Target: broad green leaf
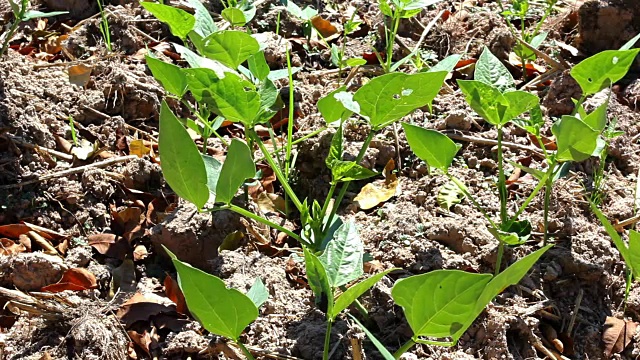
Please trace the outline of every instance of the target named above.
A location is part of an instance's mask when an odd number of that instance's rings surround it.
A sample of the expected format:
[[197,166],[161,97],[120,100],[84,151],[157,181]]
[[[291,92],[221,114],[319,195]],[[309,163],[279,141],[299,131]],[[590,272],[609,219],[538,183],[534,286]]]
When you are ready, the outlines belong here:
[[557,150],[557,161],[582,161],[588,159],[596,149],[599,132],[595,130],[576,117],[566,115],[552,125],[552,133],[556,136]]
[[361,58],[350,58],[345,60],[345,65],[351,67],[366,65],[367,61],[365,59]]
[[346,88],[347,87],[343,86],[331,92],[317,102],[318,109],[322,115],[325,120],[327,124],[340,120],[344,120],[350,117],[353,111],[347,109],[344,104],[337,95],[343,93],[348,94],[350,93],[346,93]]
[[243,11],[237,8],[233,7],[229,7],[224,9],[221,14],[224,19],[233,26],[243,26],[246,24],[247,20]]
[[474,79],[496,88],[501,92],[504,93],[515,89],[515,83],[511,74],[498,58],[492,54],[490,50],[485,46],[483,51],[475,65]]
[[428,70],[428,72],[434,72],[445,71],[448,73],[454,70],[454,69],[456,65],[459,61],[461,59],[462,55],[458,54],[453,54],[443,59],[435,65]]
[[296,4],[291,0],[285,0],[281,2],[285,5],[287,11],[294,16],[306,21],[309,21],[313,16],[317,15],[318,12],[314,9],[308,6],[303,10]]
[[630,269],[633,275],[634,279],[639,280],[640,272],[640,233],[634,230],[629,230],[629,262],[631,262],[626,264]]
[[310,252],[307,248],[303,246],[305,261],[305,267],[309,286],[312,290],[315,296],[315,303],[327,314],[332,314],[334,302],[333,299],[333,290],[330,285],[327,276],[323,263],[319,260],[317,256]]
[[213,60],[200,56],[187,48],[175,43],[173,45],[177,51],[181,56],[187,62],[191,68],[201,68],[208,69],[213,71],[216,77],[220,78],[224,78],[226,73],[232,72],[234,71],[230,68],[217,61]]
[[[277,69],[279,70],[274,70],[269,73],[268,78],[270,80],[275,82],[275,81],[283,79],[288,78],[289,74],[288,76],[289,70],[287,69]],[[294,74],[301,70],[301,67],[292,67],[291,70],[292,74]]]
[[373,344],[380,353],[385,360],[396,360],[395,358],[373,334],[354,317],[349,314],[349,317],[362,329]]
[[378,3],[379,8],[383,15],[390,17],[393,17],[393,10],[392,10],[388,1],[389,0],[379,0]]
[[247,293],[246,296],[250,298],[258,309],[267,300],[269,296],[269,292],[262,281],[258,276],[254,283]]
[[168,92],[180,98],[183,96],[187,89],[187,80],[185,75],[180,67],[162,61],[152,56],[146,55],[146,61],[147,65],[151,71],[155,79],[159,81],[165,89]]
[[141,4],[144,8],[155,16],[159,21],[166,23],[169,27],[173,35],[178,37],[183,40],[185,40],[188,34],[193,30],[196,20],[194,16],[183,10],[167,5],[149,2],[141,2]]
[[640,33],[638,34],[623,45],[619,50],[627,50],[632,49],[635,44],[639,39],[640,41]]
[[324,252],[319,258],[324,266],[329,284],[334,288],[344,285],[358,278],[364,273],[363,266],[364,245],[359,235],[355,222],[351,219],[342,225],[334,234],[334,236],[327,246]]
[[260,85],[258,91],[260,98],[260,106],[261,110],[269,109],[275,107],[278,109],[282,106],[276,106],[280,95],[279,91],[273,82],[267,79],[265,79]]
[[508,104],[507,100],[498,89],[492,86],[476,80],[458,80],[458,84],[465,97],[466,101],[471,107],[477,113],[489,123],[496,126],[500,126],[504,125],[503,116],[507,110]]
[[228,73],[221,79],[217,77],[214,71],[202,68],[196,69],[185,69],[184,71],[187,75],[188,87],[196,100],[208,104],[214,112],[230,121],[241,122],[250,126],[260,111],[261,102],[260,97],[253,84],[237,75],[233,73]]
[[201,155],[203,159],[207,177],[207,186],[210,194],[209,201],[214,202],[216,201],[216,193],[217,185],[221,170],[223,164],[215,158],[211,156],[207,155]]
[[504,98],[507,100],[508,106],[503,116],[501,121],[503,124],[508,122],[514,119],[524,113],[532,109],[539,104],[539,100],[538,96],[524,91],[511,91],[503,94]]
[[455,182],[451,181],[441,187],[438,192],[437,199],[438,204],[443,208],[449,211],[453,205],[458,204],[464,199],[465,195],[463,191],[457,186]]
[[407,320],[414,333],[414,339],[420,337],[443,338],[451,337],[456,341],[455,334],[465,330],[465,324],[470,323],[475,319],[474,312],[478,299],[482,294],[486,286],[492,280],[492,275],[486,274],[471,273],[458,270],[436,270],[425,274],[413,276],[399,280],[395,284],[391,293],[395,303],[403,308]]
[[634,49],[630,50],[608,50],[601,52],[586,59],[574,66],[571,70],[571,75],[578,83],[582,89],[584,96],[592,95],[608,87],[623,78],[626,74],[633,62],[640,49]]
[[397,269],[393,268],[374,275],[350,287],[340,295],[338,297],[335,301],[332,314],[329,315],[330,319],[335,319],[338,315],[378,282],[381,279],[389,273]]
[[398,120],[419,108],[429,105],[438,93],[448,72],[443,71],[430,73],[420,73],[408,75],[403,73],[392,73],[376,77],[360,88],[354,95],[353,100],[360,105],[360,114],[369,120],[374,130],[378,130],[391,123]]
[[435,4],[443,0],[393,0],[398,5],[401,10],[408,11],[413,10],[422,9]]
[[[594,203],[590,202],[591,209],[602,224],[608,234],[611,238],[630,271],[636,279],[640,277],[640,263],[637,262],[639,253],[632,254],[630,250],[627,246],[624,241],[615,228],[608,219]],[[631,238],[633,235],[633,249],[637,249],[638,245],[638,233],[630,235],[630,247],[631,245]]]
[[235,69],[250,57],[258,52],[260,49],[258,42],[250,35],[241,31],[226,30],[226,31],[217,32],[212,34],[205,39],[205,43],[202,54],[208,58],[216,60],[227,66]]
[[246,327],[258,318],[259,314],[257,307],[250,298],[235,289],[227,288],[224,282],[216,276],[208,274],[181,261],[165,247],[165,251],[169,254],[178,273],[178,283],[184,295],[190,313],[210,332],[237,341]]
[[521,239],[516,233],[504,231],[490,227],[489,226],[488,230],[492,235],[501,242],[512,246],[516,246],[525,243],[526,239]]
[[343,148],[343,129],[342,124],[336,129],[336,132],[332,138],[331,146],[330,147],[329,152],[325,161],[326,165],[330,170],[332,167],[334,162],[342,160]]
[[266,61],[263,51],[259,51],[247,59],[248,65],[252,75],[260,81],[266,80],[270,72],[270,68]]
[[37,18],[43,18],[52,17],[60,15],[68,14],[68,11],[43,12],[35,10],[27,10],[21,20],[22,21],[26,21]]
[[367,179],[368,178],[379,174],[352,161],[346,161],[338,160],[331,163],[331,167],[333,179],[334,182],[341,181],[345,182],[350,181]]
[[609,103],[609,96],[604,103],[597,107],[594,111],[587,115],[582,118],[582,121],[593,129],[599,131],[603,131],[606,127],[608,121],[607,114],[608,107]]
[[[20,15],[21,10],[17,3],[13,0],[9,0],[9,3],[13,13],[16,18],[19,18],[19,13]],[[24,6],[28,5],[23,1],[22,4]]]
[[245,180],[254,177],[256,173],[256,169],[252,157],[251,151],[247,145],[242,141],[234,138],[229,146],[227,156],[221,169],[216,189],[216,202],[230,203],[238,190]]
[[187,0],[188,4],[195,10],[195,23],[193,29],[194,32],[198,34],[201,39],[205,38],[215,32],[219,30],[212,18],[209,12],[200,0]]
[[177,195],[193,203],[201,210],[209,199],[209,193],[207,185],[207,175],[202,157],[195,144],[186,130],[164,101],[161,105],[159,131],[159,150],[161,157],[161,166],[165,180]]
[[406,123],[402,123],[410,148],[419,158],[427,163],[431,167],[437,168],[446,173],[460,147],[456,144],[448,137],[438,131],[427,129]]

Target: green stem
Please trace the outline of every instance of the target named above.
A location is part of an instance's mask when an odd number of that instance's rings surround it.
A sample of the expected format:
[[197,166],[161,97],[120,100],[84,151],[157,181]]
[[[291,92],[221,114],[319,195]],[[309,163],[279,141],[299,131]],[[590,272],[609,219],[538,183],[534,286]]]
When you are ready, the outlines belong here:
[[575,116],[578,111],[578,109],[586,99],[587,96],[583,94],[575,105],[574,109],[571,114],[571,116]]
[[[173,98],[181,101],[181,103],[187,107],[189,111],[195,115],[202,124],[222,142],[224,146],[228,147],[229,145],[224,139],[216,130],[212,128],[208,120],[203,117],[189,102],[182,98],[172,97]],[[206,140],[204,146],[206,149]]]
[[287,229],[265,218],[259,216],[243,208],[233,204],[229,204],[222,207],[213,210],[224,210],[226,209],[237,213],[241,215],[252,219],[275,229],[285,233],[291,237],[299,242],[303,243],[302,238],[298,235]]
[[502,139],[503,139],[503,130],[502,126],[498,126],[498,139],[497,137],[498,147],[498,165],[499,173],[498,184],[498,188],[500,199],[500,219],[503,224],[508,221],[507,210],[507,196],[506,179],[504,171]]
[[[338,208],[342,201],[345,195],[349,185],[351,181],[346,181],[348,182],[344,182],[334,204],[331,212],[325,224],[322,233],[326,232],[330,225],[337,212]],[[375,135],[375,130],[371,129],[368,134],[355,160],[358,165],[362,160],[372,140]]]
[[17,28],[19,24],[22,20],[26,11],[26,3],[22,1],[22,7],[20,10],[19,14],[17,14],[13,24],[12,23],[11,27],[6,35],[2,48],[0,51],[0,57],[2,57],[5,53],[8,47],[11,38],[17,29]]
[[324,343],[323,356],[323,360],[328,360],[329,356],[330,338],[331,336],[332,322],[330,319],[327,324],[327,328],[326,330]]
[[294,97],[293,76],[290,53],[288,47],[286,47],[286,56],[288,72],[289,86],[289,119],[288,119],[286,152],[285,159],[285,175],[288,181],[289,180],[290,170],[290,162],[292,149],[293,127],[295,121],[294,116]]
[[464,185],[456,178],[448,173],[446,175],[461,191],[472,203],[476,208],[476,209],[482,213],[485,218],[490,224],[494,229],[498,230],[499,228],[484,209],[477,201]]
[[240,348],[246,357],[247,359],[251,360],[255,360],[255,359],[248,349],[247,349],[245,345],[243,345],[240,341],[236,341],[236,343]]
[[[292,145],[296,145],[301,143],[310,138],[326,130],[327,128],[328,127],[323,127],[321,128],[316,130],[292,142]],[[283,147],[277,147],[276,150],[275,150],[270,153],[273,156],[275,156],[279,153],[286,149]],[[256,160],[256,162],[260,162],[266,158],[262,157]]]
[[391,68],[393,53],[393,48],[400,21],[400,20],[397,8],[393,13],[392,24],[392,30],[387,39],[387,57],[385,67],[385,73],[389,73]]
[[397,350],[393,355],[395,359],[399,359],[403,354],[413,347],[416,343],[413,339],[410,339]]
[[296,208],[301,212],[303,211],[303,204],[302,204],[293,190],[290,186],[288,180],[277,165],[274,160],[270,153],[267,149],[264,144],[252,128],[247,131],[247,135],[256,143],[257,143],[260,149],[263,154],[265,159],[272,168],[276,177],[280,182],[285,192],[290,198]]
[[625,293],[623,311],[623,316],[626,311],[626,307],[628,298],[630,291],[631,286],[633,277],[632,272],[628,269],[630,268],[626,268],[626,282]]
[[499,244],[497,256],[495,270],[494,272],[494,276],[497,276],[500,272],[503,254],[504,252],[504,242],[499,239],[498,238]]
[[552,176],[552,175],[548,170],[543,178],[542,178],[529,196],[523,203],[519,208],[515,215],[511,217],[510,222],[512,222],[517,221],[518,217],[522,214],[529,204],[533,199],[540,191],[540,190],[546,186],[546,182],[548,177]]

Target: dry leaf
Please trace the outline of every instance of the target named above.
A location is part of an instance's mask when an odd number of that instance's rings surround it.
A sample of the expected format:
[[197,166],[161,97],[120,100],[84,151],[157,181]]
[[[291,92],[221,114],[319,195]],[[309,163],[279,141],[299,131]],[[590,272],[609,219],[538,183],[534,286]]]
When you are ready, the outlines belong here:
[[133,255],[134,261],[139,261],[144,259],[148,257],[148,252],[145,246],[141,244],[139,244],[134,248]]
[[338,29],[333,25],[332,25],[330,21],[326,20],[321,17],[317,15],[311,18],[311,22],[315,29],[325,38],[329,37],[337,33]]
[[285,212],[285,199],[281,196],[276,194],[263,192],[257,196],[256,202],[260,210],[264,213],[272,213],[276,214]]
[[91,76],[92,68],[83,64],[79,64],[77,65],[73,65],[68,68],[69,81],[73,84],[79,86],[84,87],[90,82]]
[[5,238],[0,238],[0,255],[10,255],[24,252],[28,249],[22,244],[18,244],[12,240]]
[[169,299],[176,304],[176,311],[182,314],[186,314],[187,308],[186,301],[182,292],[178,285],[177,281],[171,277],[172,276],[167,275],[164,280],[165,293]]
[[62,234],[39,226],[25,222],[23,222],[19,224],[14,224],[4,225],[0,226],[0,235],[12,239],[19,239],[21,234],[22,235],[26,234],[30,231],[35,231],[40,235],[48,240],[54,240],[58,241],[66,237],[66,236]]
[[117,311],[116,316],[124,323],[127,328],[137,321],[148,321],[150,318],[160,314],[167,314],[176,313],[175,305],[167,305],[163,303],[170,300],[151,293],[144,295],[140,293],[137,293],[132,297]]
[[68,270],[63,274],[62,278],[58,283],[46,286],[40,290],[44,292],[51,292],[55,293],[67,290],[79,291],[97,288],[97,281],[94,275],[86,269],[80,268],[73,268]]
[[638,325],[636,322],[624,320],[608,316],[605,322],[602,338],[605,348],[604,352],[607,357],[609,357],[613,354],[621,353],[631,342],[635,334]]
[[241,246],[241,242],[244,237],[244,233],[237,230],[230,233],[224,238],[222,243],[218,248],[219,252],[223,250],[228,250],[232,251],[237,249]]
[[143,350],[144,350],[146,354],[150,356],[150,347],[153,341],[149,332],[145,331],[141,334],[132,330],[127,332],[132,341],[136,344]]
[[146,155],[148,155],[151,151],[151,149],[144,144],[144,140],[140,139],[138,139],[130,142],[129,147],[129,153],[132,155],[136,155],[141,158]]
[[124,260],[130,249],[129,243],[123,238],[114,234],[95,234],[88,237],[88,243],[99,253],[108,257]]
[[396,194],[399,190],[399,180],[397,177],[392,171],[395,167],[395,163],[393,159],[390,159],[384,170],[385,180],[377,180],[364,186],[359,193],[354,199],[360,209],[367,210],[372,208],[388,200]]
[[99,143],[92,143],[85,139],[81,139],[78,144],[79,145],[74,145],[71,149],[70,153],[80,160],[85,160],[89,159],[95,155],[99,151],[100,147]]

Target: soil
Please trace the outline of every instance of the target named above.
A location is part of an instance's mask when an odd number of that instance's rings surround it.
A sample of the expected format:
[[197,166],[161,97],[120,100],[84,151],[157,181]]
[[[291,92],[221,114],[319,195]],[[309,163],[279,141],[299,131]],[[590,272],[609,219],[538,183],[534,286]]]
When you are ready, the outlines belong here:
[[[271,295],[240,339],[264,358],[321,359],[326,322],[316,307],[294,244],[276,231],[266,230],[227,210],[205,215],[175,196],[164,180],[157,156],[158,112],[166,93],[147,68],[143,58],[147,47],[172,62],[170,43],[180,41],[135,1],[105,0],[114,51],[108,52],[100,34],[96,2],[85,0],[44,0],[32,2],[41,11],[67,10],[70,14],[41,23],[34,19],[21,24],[6,55],[0,59],[0,226],[26,223],[42,227],[54,252],[28,234],[8,241],[29,245],[27,250],[0,254],[0,287],[28,293],[38,299],[36,311],[16,310],[11,297],[1,295],[0,339],[0,359],[162,359],[233,358],[236,348],[204,329],[172,300],[169,286],[176,273],[161,246],[165,246],[185,262],[222,278],[228,286],[245,292],[259,276]],[[640,322],[640,287],[634,282],[624,309],[625,267],[622,258],[587,204],[599,159],[572,164],[568,175],[558,180],[552,193],[549,229],[555,244],[517,286],[509,287],[493,301],[454,347],[416,345],[403,359],[546,359],[539,346],[545,327],[564,333],[573,321],[566,359],[607,359],[601,338],[608,315]],[[398,267],[361,299],[370,316],[367,326],[391,352],[412,336],[401,309],[393,304],[390,290],[397,279],[442,268],[493,273],[498,245],[481,214],[467,199],[445,211],[435,200],[447,177],[432,174],[411,152],[400,126],[397,139],[392,126],[376,135],[361,164],[380,171],[391,158],[396,161],[402,191],[373,210],[359,210],[352,200],[367,181],[353,182],[338,214],[356,220],[369,257],[368,272]],[[266,59],[272,70],[286,68],[286,49],[291,49],[293,65],[303,68],[295,75],[296,138],[326,126],[315,103],[338,85],[338,71],[331,65],[329,48],[305,42],[301,21],[286,13],[276,0],[261,1],[248,29],[263,36]],[[451,14],[437,22],[419,48],[437,58],[463,53],[465,59],[477,58],[485,46],[505,62],[517,41],[492,1],[443,1],[401,24],[394,56],[398,60],[417,44],[425,26],[443,9]],[[544,27],[551,31],[541,51],[560,55],[569,66],[605,49],[616,49],[640,31],[640,9],[634,0],[561,2]],[[601,208],[609,218],[621,221],[633,216],[640,160],[640,65],[638,61],[625,78],[613,87],[608,116],[623,133],[611,142],[606,163]],[[451,171],[492,215],[499,214],[496,147],[477,141],[458,141],[462,147]],[[455,92],[444,91],[434,100],[432,112],[422,108],[406,118],[421,126],[486,139],[496,139],[498,133],[467,106],[453,79],[446,82]],[[361,29],[342,41],[347,41],[347,56],[359,56],[385,44],[376,38],[385,21],[375,2],[357,1],[297,1],[321,9],[322,16],[341,26],[351,6],[363,21]],[[304,198],[324,200],[332,178],[324,162],[334,130],[330,128],[298,145],[295,188]],[[580,98],[580,89],[567,71],[559,71],[534,91],[540,98],[547,123],[574,110],[572,98]],[[340,317],[332,328],[332,359],[361,359],[351,344],[361,344],[368,360],[383,358],[348,317]],[[534,235],[522,246],[506,248],[504,262],[509,264],[541,247],[543,196],[537,196],[522,215],[533,223]],[[95,276],[96,286],[82,291],[66,291],[44,298],[40,289],[57,282],[68,269],[85,268]],[[365,122],[351,119],[345,128],[346,158],[355,158],[369,129]],[[103,151],[87,159],[74,158],[68,150],[75,134]],[[505,156],[509,161],[528,159],[532,168],[545,168],[544,160],[516,147],[506,147]],[[513,205],[531,192],[537,183],[524,174],[509,192]],[[59,49],[52,53],[32,34],[43,26],[60,39]],[[81,63],[92,70],[84,86],[69,82],[70,67]],[[505,129],[504,141],[530,147],[526,132],[512,125]],[[351,91],[381,72],[376,66],[365,66],[353,79]],[[640,355],[638,334],[632,344],[612,358],[633,359]],[[135,158],[132,146],[136,140],[147,140],[152,152]],[[6,29],[11,19],[10,8],[0,2],[0,29]],[[212,156],[225,155],[218,138],[208,140]],[[217,1],[203,0],[218,21],[222,4]],[[190,112],[176,101],[166,100],[176,113],[188,118]],[[232,126],[221,130],[226,141],[242,132]],[[260,212],[253,200],[238,199],[239,205]],[[564,43],[578,49],[573,55],[551,41]],[[69,174],[66,170],[93,164],[87,170]],[[126,302],[139,295],[146,298],[132,305]],[[601,93],[585,105],[592,110]],[[274,242],[265,251],[260,238]],[[508,65],[517,79],[521,75],[514,65]],[[536,26],[537,14],[525,26]],[[457,79],[471,76],[460,70]],[[286,89],[286,79],[276,85]],[[40,180],[51,173],[62,175]],[[111,160],[108,166],[94,165]]]

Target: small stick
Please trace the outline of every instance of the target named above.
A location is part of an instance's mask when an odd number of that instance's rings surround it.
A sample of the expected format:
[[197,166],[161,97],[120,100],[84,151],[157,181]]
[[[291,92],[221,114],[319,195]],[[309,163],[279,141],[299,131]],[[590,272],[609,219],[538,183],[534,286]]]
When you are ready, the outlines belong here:
[[581,288],[576,299],[574,310],[568,326],[566,332],[567,334],[571,334],[575,323],[576,318],[579,312],[581,303],[583,296],[584,291]]
[[533,346],[539,351],[551,359],[556,360],[561,360],[561,358],[554,356],[556,355],[547,348],[538,340],[539,341],[534,341]]
[[43,147],[23,141],[14,136],[8,134],[3,136],[8,139],[23,147],[46,153],[50,155],[55,156],[68,161],[73,161],[74,157],[71,155],[64,153],[51,149]]
[[2,190],[19,187],[57,178],[75,174],[81,173],[88,169],[93,168],[99,168],[108,166],[119,163],[124,162],[138,158],[135,154],[126,156],[110,158],[106,160],[99,162],[74,168],[73,168],[58,172],[41,176],[35,179],[29,180],[24,182],[13,184],[8,185],[0,186],[0,190]]
[[624,227],[628,226],[629,225],[633,225],[640,221],[640,214],[637,214],[627,219],[622,221],[615,224],[614,223],[614,228],[619,232],[620,232],[624,231]]
[[544,61],[555,69],[562,70],[566,70],[566,67],[560,63],[555,60],[545,53],[535,48],[523,40],[519,38],[517,38],[518,41],[527,48],[533,52],[539,57],[543,59]]
[[[491,139],[487,139],[473,136],[465,135],[461,133],[452,131],[443,131],[443,133],[452,139],[455,140],[470,142],[476,143],[484,145],[489,145],[494,146],[499,143],[495,140]],[[514,143],[510,142],[502,141],[502,146],[514,149],[521,150],[528,152],[539,157],[543,158],[544,156],[539,150],[533,147],[528,146]]]

